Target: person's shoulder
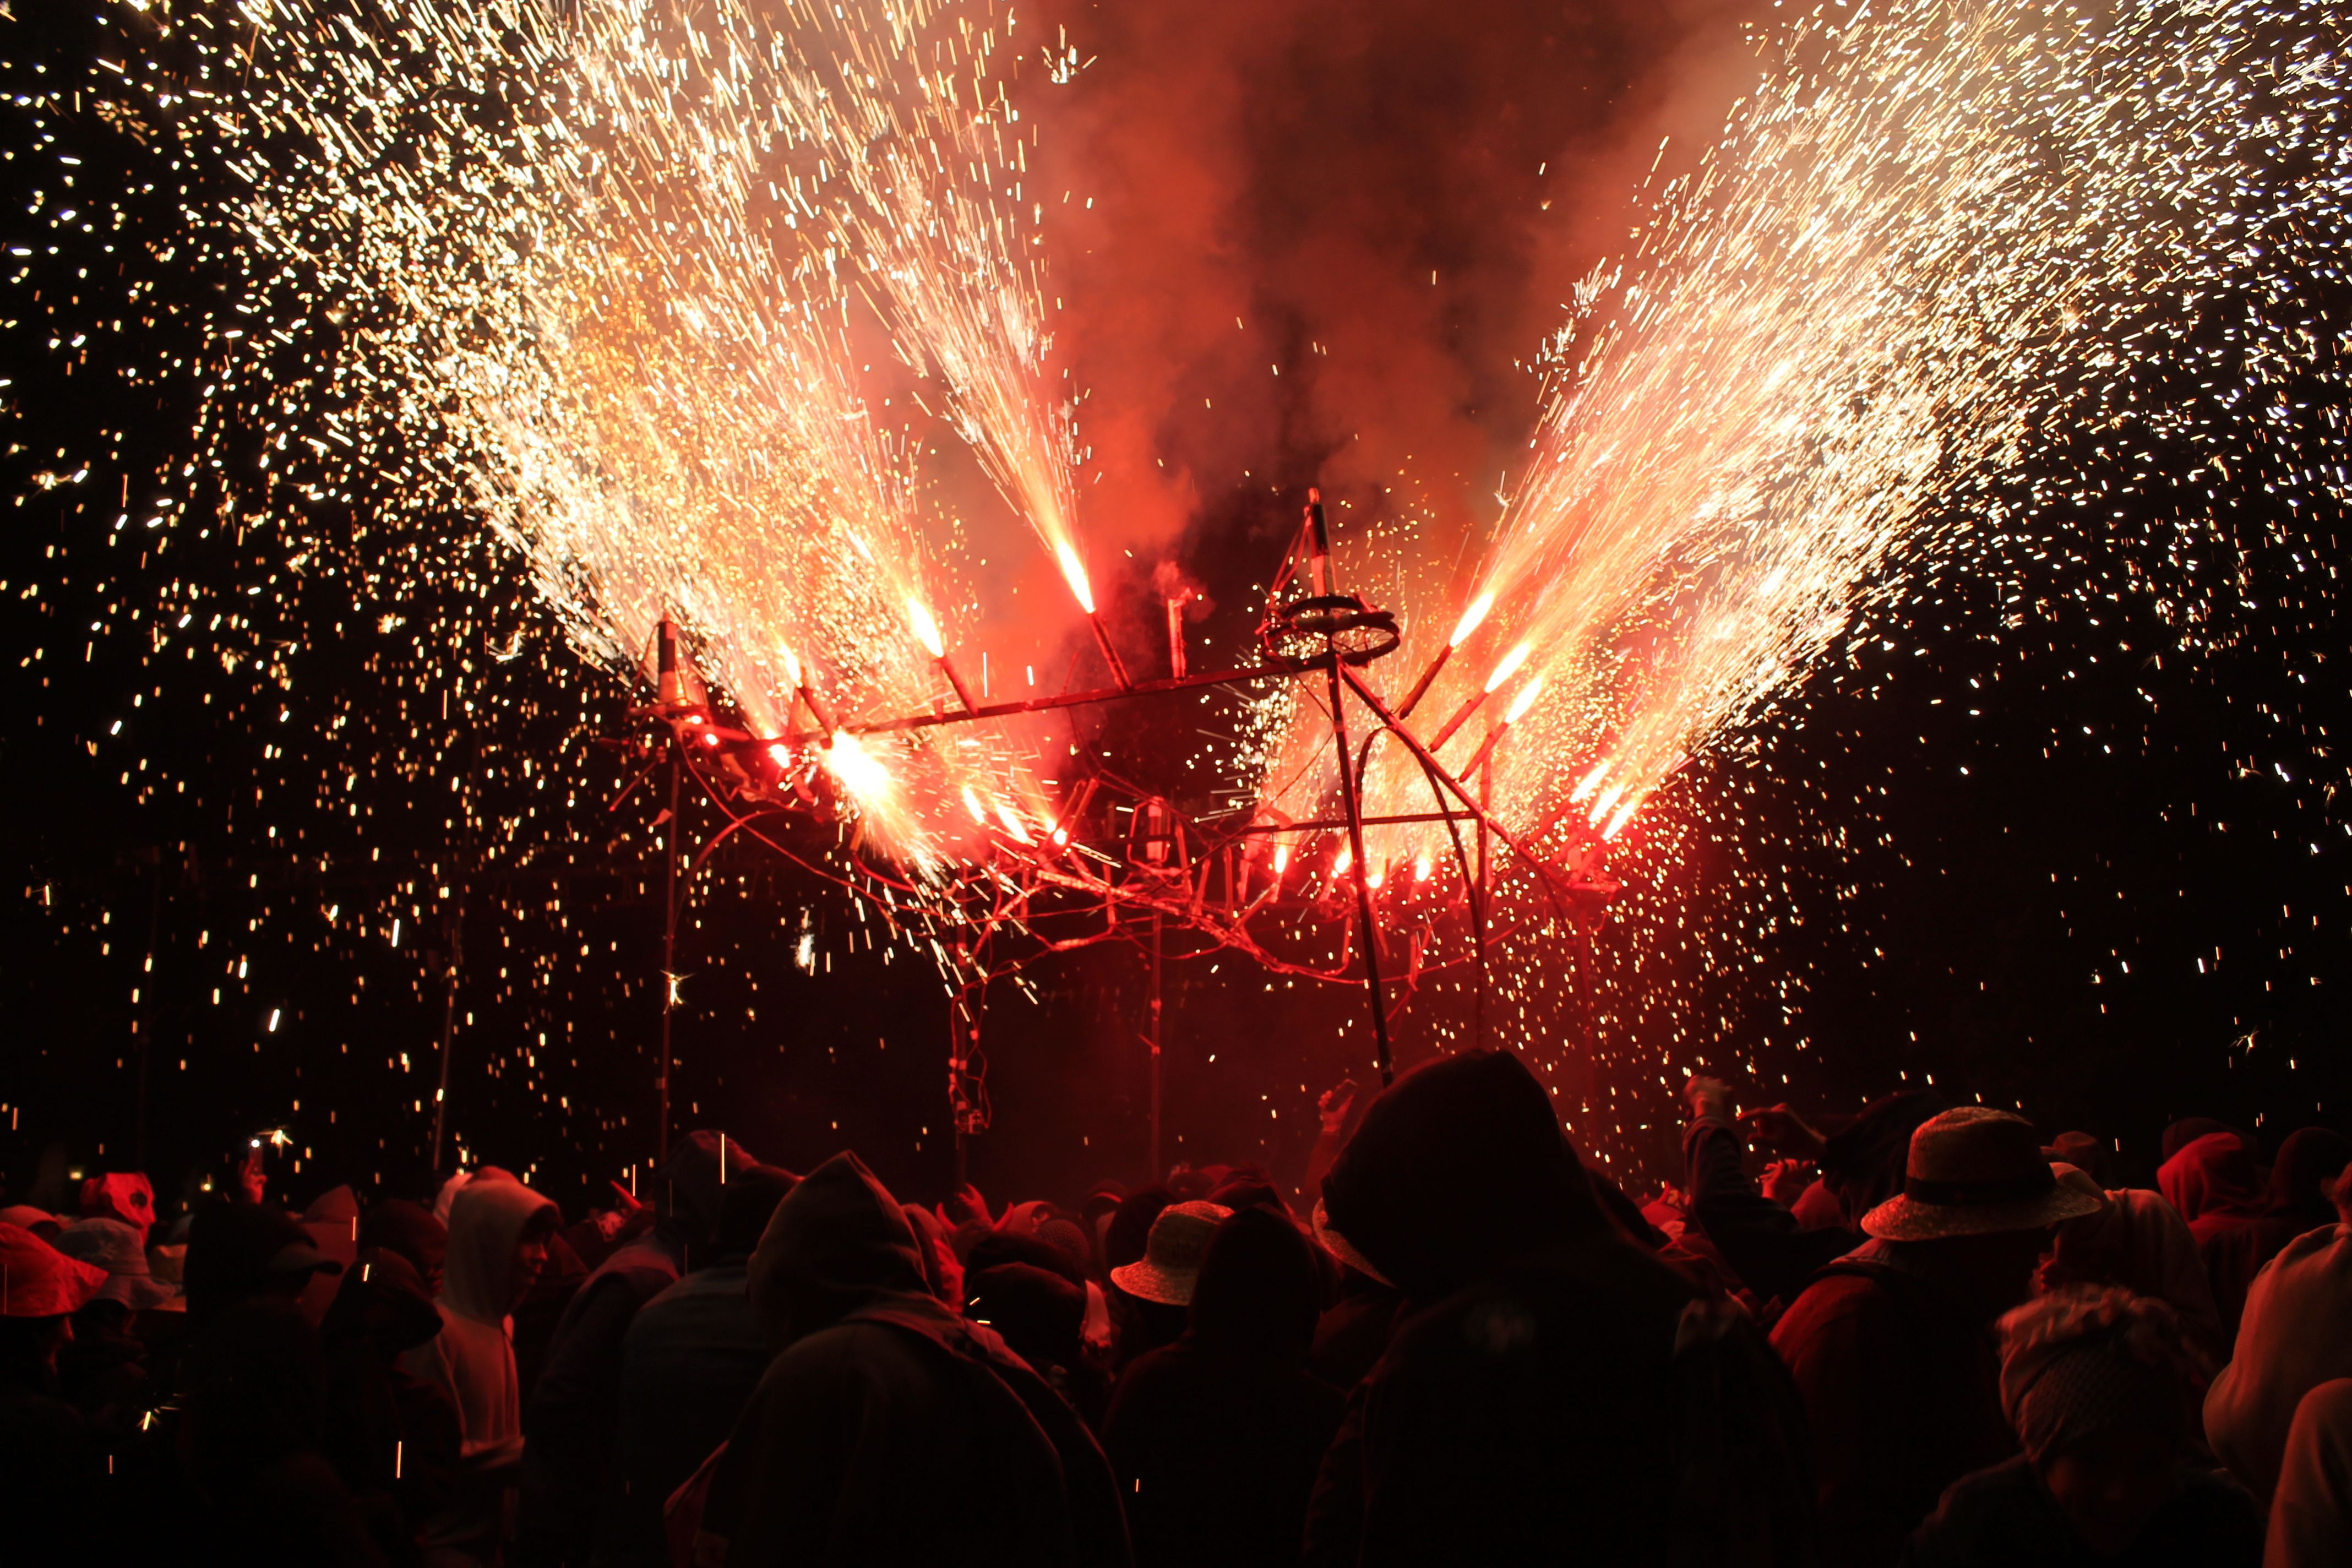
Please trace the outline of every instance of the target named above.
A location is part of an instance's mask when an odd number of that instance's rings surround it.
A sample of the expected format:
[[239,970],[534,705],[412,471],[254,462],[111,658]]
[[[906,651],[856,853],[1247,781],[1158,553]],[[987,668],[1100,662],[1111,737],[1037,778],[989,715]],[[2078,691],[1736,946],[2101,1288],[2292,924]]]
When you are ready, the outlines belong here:
[[1904,1562],[1917,1568],[1940,1568],[1943,1564],[2014,1563],[2047,1560],[2049,1547],[2067,1538],[2060,1519],[2023,1456],[1965,1476],[1948,1487],[1932,1513],[1916,1530]]
[[2202,1555],[2197,1560],[2219,1563],[2233,1561],[2232,1551],[2244,1561],[2258,1561],[2264,1534],[2264,1511],[2248,1489],[2225,1471],[2204,1465],[2184,1465],[2181,1485],[2150,1529]]
[[1830,1270],[1815,1277],[1799,1294],[1775,1325],[1770,1338],[1778,1347],[1840,1325],[1888,1315],[1898,1309],[1890,1287],[1875,1274],[1860,1266],[1832,1264]]

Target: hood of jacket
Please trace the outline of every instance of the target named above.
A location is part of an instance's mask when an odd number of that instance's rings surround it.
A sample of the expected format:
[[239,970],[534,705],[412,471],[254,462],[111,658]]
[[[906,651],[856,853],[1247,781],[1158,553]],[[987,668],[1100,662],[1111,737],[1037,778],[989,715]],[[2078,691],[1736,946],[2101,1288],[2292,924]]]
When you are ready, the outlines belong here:
[[494,1175],[478,1173],[455,1194],[449,1213],[447,1244],[441,1299],[453,1311],[480,1323],[500,1325],[507,1317],[513,1300],[513,1254],[525,1228],[539,1214],[555,1210],[551,1202],[503,1173]]
[[1413,1301],[1427,1304],[1444,1298],[1513,1259],[1539,1254],[1611,1227],[1546,1092],[1514,1054],[1483,1050],[1441,1058],[1408,1071],[1371,1106],[1322,1184],[1328,1223]]
[[2159,1167],[2158,1183],[2161,1192],[2185,1220],[2192,1223],[2203,1216],[2260,1216],[2266,1205],[2265,1184],[2251,1142],[2232,1131],[2202,1135],[2186,1145]]
[[800,1180],[776,1207],[751,1258],[749,1279],[753,1310],[772,1344],[781,1349],[801,1337],[856,1314],[883,1308],[913,1311],[923,1318],[950,1316],[930,1290],[914,1234],[898,1203],[855,1154],[838,1153]]

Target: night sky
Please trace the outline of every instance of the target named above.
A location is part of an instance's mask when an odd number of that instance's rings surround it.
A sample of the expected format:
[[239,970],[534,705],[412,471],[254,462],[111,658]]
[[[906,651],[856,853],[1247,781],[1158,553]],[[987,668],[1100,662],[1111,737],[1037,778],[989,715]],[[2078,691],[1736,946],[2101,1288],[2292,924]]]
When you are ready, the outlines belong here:
[[[5,531],[0,535],[0,648],[11,684],[0,753],[10,828],[0,1162],[11,1198],[72,1169],[118,1167],[144,1153],[161,1190],[283,1127],[273,1190],[298,1202],[341,1180],[382,1192],[423,1184],[451,952],[457,952],[450,1152],[524,1171],[571,1212],[649,1158],[660,984],[658,794],[625,710],[645,695],[574,656],[518,563],[457,514],[429,539],[387,530],[365,504],[271,492],[261,378],[227,373],[206,321],[233,310],[237,282],[185,217],[236,198],[118,69],[186,66],[88,4],[0,18]],[[2170,544],[2192,480],[2116,457],[2114,505],[2042,505],[2002,560],[1906,560],[1904,595],[1743,736],[1685,769],[1622,858],[1626,904],[1584,944],[1563,932],[1513,945],[1508,962],[1577,967],[1580,1005],[1504,1021],[1502,1038],[1572,1064],[1578,1139],[1644,1181],[1675,1176],[1675,1087],[1691,1069],[1740,1072],[1742,1099],[1844,1110],[1907,1080],[2119,1142],[2117,1174],[2147,1183],[2166,1121],[2214,1114],[2275,1139],[2309,1121],[2346,1124],[2345,952],[2352,930],[2352,816],[2334,734],[2352,719],[2339,593],[2341,506],[2280,483],[2305,447],[2337,439],[2317,383],[2211,502],[2218,521],[2191,569]],[[676,1127],[722,1126],[763,1157],[802,1170],[848,1146],[907,1196],[937,1197],[951,1184],[946,991],[927,952],[892,943],[852,898],[760,846],[733,841],[713,858],[681,932]],[[1094,1177],[1144,1175],[1143,950],[1122,939],[1033,964],[1034,1001],[1000,984],[985,1032],[995,1124],[971,1149],[971,1175],[992,1196],[1076,1196]],[[1370,1063],[1360,991],[1265,978],[1170,934],[1167,1121],[1171,1157],[1260,1162],[1292,1179],[1313,1136],[1316,1093]],[[1228,488],[1204,491],[1167,549],[1215,602],[1194,647],[1244,655],[1260,584],[1339,447],[1298,389],[1292,417],[1233,437]],[[1192,742],[1231,698],[1139,699],[1072,732],[1105,763],[1198,809],[1222,784]],[[1625,13],[1601,33],[1598,104],[1652,102],[1684,37]],[[1510,122],[1510,155],[1547,145],[1613,173],[1618,138],[1599,111]],[[1543,292],[1529,256],[1482,285],[1511,303],[1456,323],[1472,358]],[[1155,658],[1148,552],[1104,596],[1131,658]],[[1418,999],[1400,1024],[1400,1060],[1422,1059],[1466,1008],[1457,993]],[[1427,136],[1487,137],[1491,102],[1460,92],[1430,108]],[[2313,282],[2294,302],[2326,344],[2352,323],[2341,284]],[[324,355],[325,320],[258,350],[283,380]],[[1534,418],[1498,374],[1488,414],[1499,445]],[[1952,494],[1952,508],[2033,492],[2021,472]],[[1316,200],[1313,165],[1265,184],[1282,210]],[[1423,46],[1466,73],[1495,68],[1443,35]],[[2095,472],[2106,448],[2085,431],[2066,447],[2072,470]],[[836,835],[810,823],[789,846],[824,864]],[[717,819],[689,800],[689,839]]]

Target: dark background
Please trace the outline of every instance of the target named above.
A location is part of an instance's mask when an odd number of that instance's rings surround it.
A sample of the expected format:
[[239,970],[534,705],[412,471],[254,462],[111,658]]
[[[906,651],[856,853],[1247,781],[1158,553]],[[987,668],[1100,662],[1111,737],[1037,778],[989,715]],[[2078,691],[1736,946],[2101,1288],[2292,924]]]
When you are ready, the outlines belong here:
[[[341,1179],[383,1190],[424,1183],[448,952],[463,943],[450,1086],[453,1152],[523,1170],[570,1209],[649,1157],[660,980],[655,791],[630,794],[626,687],[574,658],[516,568],[457,516],[432,540],[384,533],[364,502],[299,502],[267,489],[267,404],[322,346],[300,335],[234,380],[204,330],[238,299],[235,270],[188,216],[236,195],[106,62],[173,58],[85,6],[0,20],[5,454],[0,460],[0,652],[10,685],[0,756],[10,880],[0,942],[0,1166],[11,1198],[136,1157],[144,1046],[146,1163],[166,1187],[283,1127],[272,1184],[298,1201]],[[1844,1110],[1908,1079],[2117,1141],[2120,1173],[2147,1181],[2158,1128],[2186,1113],[2229,1117],[2271,1140],[2306,1121],[2347,1122],[2342,974],[2352,889],[2333,731],[2348,721],[2334,500],[2271,487],[2336,439],[2320,384],[2212,502],[2142,474],[2113,505],[2041,511],[2038,540],[1996,563],[1912,561],[1902,602],[1767,715],[1747,744],[1718,748],[1649,809],[1619,861],[1628,889],[1587,952],[1537,936],[1505,954],[1528,1004],[1500,1031],[1555,1077],[1578,1140],[1644,1180],[1674,1176],[1675,1085],[1696,1068],[1734,1074],[1743,1098]],[[1558,8],[1526,7],[1518,52],[1399,7],[1393,30],[1360,21],[1354,79],[1308,47],[1307,6],[1284,68],[1328,96],[1250,130],[1287,160],[1259,170],[1219,249],[1237,277],[1280,259],[1253,315],[1292,335],[1323,331],[1287,298],[1302,231],[1372,234],[1351,265],[1465,273],[1423,327],[1435,353],[1482,368],[1547,299],[1534,241],[1454,252],[1500,184],[1532,211],[1537,164],[1555,153],[1602,175],[1707,13],[1584,13],[1563,55]],[[946,994],[927,953],[890,945],[847,897],[751,846],[717,855],[682,937],[677,1126],[718,1125],[796,1169],[850,1146],[911,1197],[948,1187]],[[1034,1000],[998,986],[985,1033],[996,1121],[970,1154],[990,1196],[1074,1195],[1096,1175],[1144,1175],[1143,954],[1118,941],[1032,967]],[[1170,938],[1167,1121],[1171,1158],[1258,1160],[1296,1177],[1323,1088],[1369,1063],[1358,994],[1264,976]],[[1121,437],[1186,455],[1194,483],[1169,552],[1216,602],[1193,646],[1238,653],[1307,483],[1378,504],[1329,410],[1348,391],[1307,374],[1264,388],[1243,429],[1167,423]],[[1229,698],[1139,700],[1076,736],[1195,807],[1219,780],[1187,756]],[[1482,372],[1455,400],[1465,450],[1522,435],[1534,409],[1525,382]],[[1103,589],[1133,659],[1154,660],[1146,556]],[[1400,1059],[1418,1060],[1467,1016],[1460,995],[1428,994],[1402,1023]],[[1165,79],[1113,48],[1086,85],[1093,115]],[[2193,526],[2204,619],[2158,616]],[[1350,214],[1364,167],[1402,163],[1384,214]],[[1402,120],[1348,81],[1435,82]],[[2347,319],[2338,295],[2296,300],[2330,342]]]

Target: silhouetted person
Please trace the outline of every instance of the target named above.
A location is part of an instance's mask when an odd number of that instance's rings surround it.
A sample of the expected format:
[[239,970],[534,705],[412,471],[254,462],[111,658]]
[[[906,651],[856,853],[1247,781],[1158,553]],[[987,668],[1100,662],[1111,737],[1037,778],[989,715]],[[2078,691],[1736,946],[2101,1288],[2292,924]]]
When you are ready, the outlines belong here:
[[1120,1563],[1129,1560],[1118,1500],[1100,1450],[1070,1409],[989,1331],[961,1320],[929,1291],[910,1227],[897,1204],[854,1155],[839,1154],[808,1174],[778,1207],[751,1265],[752,1300],[778,1353],[762,1377],[709,1483],[700,1548],[721,1542],[729,1568],[857,1563]]
[[2186,1144],[2158,1169],[2158,1187],[2188,1224],[2206,1268],[2225,1335],[2235,1335],[2257,1265],[2253,1260],[2261,1248],[2263,1215],[2268,1205],[2266,1184],[2252,1141],[2232,1131],[2207,1134]]
[[723,1443],[772,1355],[749,1295],[749,1259],[776,1207],[796,1180],[787,1172],[762,1164],[731,1172],[719,1201],[717,1234],[689,1273],[657,1295],[635,1315],[625,1332],[612,1485],[606,1489],[592,1561],[599,1564],[667,1564],[662,1508],[672,1493]]
[[1307,1244],[1293,1224],[1264,1206],[1243,1207],[1217,1227],[1204,1256],[1189,1310],[1189,1327],[1177,1342],[1136,1360],[1120,1380],[1105,1428],[1105,1447],[1119,1481],[1138,1563],[1145,1568],[1178,1568],[1199,1563],[1248,1565],[1296,1563],[1318,1468],[1339,1426],[1344,1397],[1307,1370],[1322,1284]]
[[1911,1135],[1903,1192],[1864,1215],[1861,1227],[1874,1239],[1824,1269],[1787,1310],[1771,1336],[1803,1394],[1811,1428],[1825,1563],[1831,1568],[1881,1568],[1896,1561],[1907,1538],[1954,1480],[2013,1456],[2017,1441],[2001,1412],[1993,1326],[2001,1314],[2026,1299],[2049,1226],[2100,1209],[2098,1199],[2058,1183],[2029,1123],[2008,1112],[1966,1106],[1934,1116]]
[[2319,1384],[2299,1401],[2284,1452],[2280,1479],[2273,1496],[2263,1568],[2337,1568],[2352,1560],[2352,1378],[2338,1378]]
[[2218,1456],[2258,1500],[2267,1502],[2278,1480],[2282,1458],[2298,1405],[2319,1383],[2352,1376],[2352,1171],[2346,1171],[2328,1188],[2340,1219],[2335,1226],[2307,1232],[2289,1243],[2253,1282],[2231,1363],[2216,1378],[2203,1405],[2205,1433]]
[[1632,1242],[1604,1213],[1544,1089],[1511,1053],[1479,1051],[1438,1060],[1410,1071],[1373,1104],[1322,1184],[1326,1223],[1405,1296],[1409,1310],[1383,1358],[1350,1397],[1347,1417],[1322,1466],[1308,1523],[1306,1560],[1316,1564],[1541,1562],[1572,1550],[1593,1563],[1637,1563],[1690,1552],[1707,1561],[1731,1538],[1756,1562],[1799,1563],[1808,1548],[1810,1503],[1794,1431],[1801,1423],[1784,1373],[1736,1309],[1706,1303],[1691,1282]]
[[398,1358],[434,1339],[442,1330],[442,1320],[417,1271],[405,1256],[379,1247],[362,1247],[327,1311],[320,1334],[327,1377],[327,1413],[322,1449],[357,1499],[378,1538],[394,1542],[397,1560],[414,1560],[427,1521],[445,1507],[460,1462],[461,1436],[457,1411],[445,1391],[401,1368]]
[[1916,1535],[1905,1561],[1909,1568],[2087,1568],[2095,1563],[2152,1568],[2256,1568],[2263,1552],[2261,1513],[2244,1489],[2195,1457],[2194,1408],[2204,1361],[2171,1308],[2118,1289],[2076,1288],[2013,1309],[2002,1321],[2002,1406],[2023,1450],[2021,1456],[1958,1481]]
[[522,1447],[520,1386],[509,1323],[510,1313],[530,1289],[546,1257],[547,1241],[561,1219],[553,1204],[503,1173],[478,1174],[455,1194],[449,1212],[447,1265],[437,1306],[441,1331],[400,1357],[401,1368],[445,1393],[457,1414],[461,1440],[459,1468],[446,1502],[425,1521],[425,1562],[436,1568],[463,1568],[497,1560],[502,1542],[508,1493],[514,1482]]
[[92,1299],[107,1279],[103,1270],[64,1256],[22,1226],[0,1221],[0,1519],[5,1519],[6,1560],[41,1568],[90,1560],[100,1462],[84,1417],[58,1394],[57,1362],[59,1351],[72,1340],[71,1317]]
[[624,1348],[629,1326],[644,1305],[679,1279],[715,1235],[724,1173],[757,1163],[742,1147],[708,1131],[688,1134],[653,1177],[654,1223],[650,1231],[614,1251],[585,1278],[564,1309],[527,1405],[518,1560],[531,1568],[586,1563],[600,1514],[614,1486],[611,1460],[618,1411]]

